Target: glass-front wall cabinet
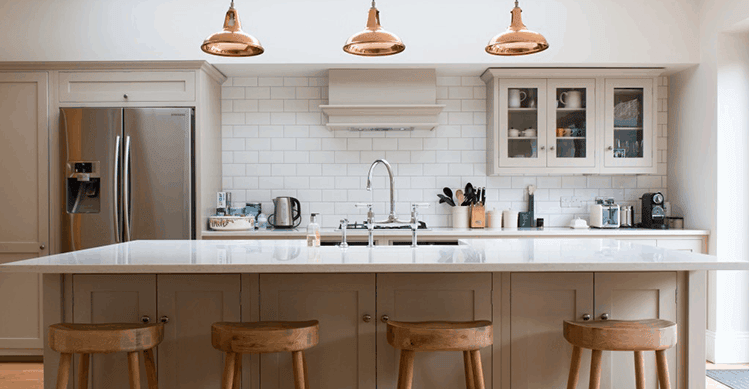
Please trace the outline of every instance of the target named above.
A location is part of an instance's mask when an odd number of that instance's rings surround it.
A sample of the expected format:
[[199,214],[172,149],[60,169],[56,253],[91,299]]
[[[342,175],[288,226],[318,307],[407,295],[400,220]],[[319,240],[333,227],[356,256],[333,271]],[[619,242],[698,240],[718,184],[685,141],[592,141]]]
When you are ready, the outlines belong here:
[[595,80],[550,80],[547,83],[549,98],[548,130],[547,134],[549,149],[547,166],[554,167],[591,167],[595,165],[594,152],[595,140]]
[[610,167],[647,167],[653,165],[653,99],[653,87],[651,79],[606,79],[605,149],[605,166]]
[[500,124],[499,141],[500,166],[511,167],[546,167],[546,80],[526,79],[502,80],[500,84],[499,120]]

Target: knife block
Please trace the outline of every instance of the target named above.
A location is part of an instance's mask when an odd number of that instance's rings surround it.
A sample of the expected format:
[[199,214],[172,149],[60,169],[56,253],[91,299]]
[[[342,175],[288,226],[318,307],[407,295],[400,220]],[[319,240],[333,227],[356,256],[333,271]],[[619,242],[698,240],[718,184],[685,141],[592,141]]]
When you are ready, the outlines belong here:
[[485,228],[486,224],[486,219],[485,206],[483,205],[477,204],[471,206],[471,210],[470,227],[473,228]]

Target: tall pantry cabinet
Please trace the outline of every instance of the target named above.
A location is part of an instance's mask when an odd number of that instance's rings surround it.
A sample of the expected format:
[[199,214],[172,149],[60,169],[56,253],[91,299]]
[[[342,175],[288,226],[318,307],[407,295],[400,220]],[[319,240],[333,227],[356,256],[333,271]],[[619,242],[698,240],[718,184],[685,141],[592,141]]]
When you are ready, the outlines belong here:
[[[226,77],[205,61],[176,61],[172,62],[86,63],[63,62],[53,63],[0,63],[0,167],[0,246],[0,264],[60,252],[61,226],[67,222],[59,211],[63,206],[60,145],[59,112],[60,107],[190,107],[195,109],[195,158],[196,212],[195,229],[199,238],[206,225],[215,193],[221,189],[220,87]],[[37,274],[1,273],[0,279],[0,356],[42,356],[45,329],[42,316],[42,276]]]

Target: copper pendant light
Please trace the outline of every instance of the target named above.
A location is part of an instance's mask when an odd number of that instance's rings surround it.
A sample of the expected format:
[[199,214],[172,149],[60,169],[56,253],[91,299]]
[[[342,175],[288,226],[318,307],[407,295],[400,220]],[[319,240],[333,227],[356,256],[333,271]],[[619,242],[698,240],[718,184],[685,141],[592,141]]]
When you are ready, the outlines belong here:
[[260,55],[264,52],[264,49],[258,40],[252,36],[247,34],[241,30],[241,23],[234,5],[234,1],[232,0],[230,7],[226,14],[222,31],[213,34],[206,38],[201,46],[201,50],[212,55],[231,57],[244,57]]
[[365,30],[356,34],[349,38],[343,48],[344,51],[351,54],[362,56],[385,56],[397,54],[405,50],[405,46],[401,40],[395,35],[382,29],[379,17],[379,12],[375,6],[375,1],[373,0],[368,15],[368,22]]
[[506,31],[495,36],[485,48],[486,52],[493,55],[509,56],[533,54],[547,49],[549,45],[546,40],[541,34],[528,30],[522,21],[521,14],[522,10],[518,7],[518,1],[516,0],[515,6],[511,12],[512,16],[511,20],[511,24]]

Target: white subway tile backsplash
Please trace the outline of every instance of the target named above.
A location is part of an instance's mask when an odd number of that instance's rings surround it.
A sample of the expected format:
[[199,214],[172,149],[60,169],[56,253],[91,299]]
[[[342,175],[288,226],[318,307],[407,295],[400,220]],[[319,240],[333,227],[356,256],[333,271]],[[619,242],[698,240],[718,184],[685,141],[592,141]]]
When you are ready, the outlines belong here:
[[[429,202],[433,206],[420,212],[431,227],[450,226],[450,207],[438,204],[437,194],[446,186],[456,190],[469,182],[476,186],[487,186],[487,208],[527,210],[527,185],[536,184],[536,216],[544,218],[547,226],[565,226],[577,215],[587,219],[589,206],[597,196],[613,197],[621,204],[637,204],[643,192],[654,190],[666,192],[668,100],[666,78],[659,79],[658,120],[655,156],[659,175],[601,176],[486,176],[486,86],[474,75],[437,77],[437,100],[446,107],[439,117],[440,126],[432,131],[404,131],[376,132],[332,131],[325,126],[327,119],[319,107],[328,103],[328,79],[324,77],[306,77],[289,74],[285,76],[229,78],[222,88],[222,160],[224,189],[231,191],[236,201],[261,201],[266,214],[272,212],[271,197],[286,195],[298,197],[303,203],[303,225],[307,223],[310,211],[321,213],[323,227],[336,227],[343,216],[354,222],[366,219],[366,212],[354,207],[355,202],[373,202],[377,216],[389,211],[387,174],[381,166],[375,170],[372,193],[364,189],[369,166],[375,159],[386,158],[392,165],[395,173],[397,213],[408,216],[410,202]],[[561,208],[561,197],[580,197],[585,201],[579,208]]]

